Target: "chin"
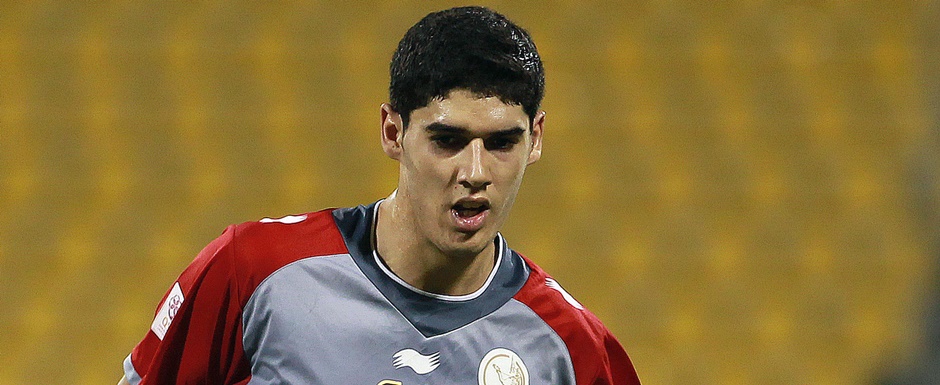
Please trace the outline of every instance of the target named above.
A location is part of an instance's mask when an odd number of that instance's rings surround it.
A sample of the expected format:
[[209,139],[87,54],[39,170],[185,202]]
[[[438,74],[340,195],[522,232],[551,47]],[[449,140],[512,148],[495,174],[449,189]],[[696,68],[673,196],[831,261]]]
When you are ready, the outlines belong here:
[[460,258],[471,258],[480,254],[492,243],[495,238],[495,234],[488,236],[481,231],[471,234],[458,233],[459,235],[440,247],[441,251],[448,256]]

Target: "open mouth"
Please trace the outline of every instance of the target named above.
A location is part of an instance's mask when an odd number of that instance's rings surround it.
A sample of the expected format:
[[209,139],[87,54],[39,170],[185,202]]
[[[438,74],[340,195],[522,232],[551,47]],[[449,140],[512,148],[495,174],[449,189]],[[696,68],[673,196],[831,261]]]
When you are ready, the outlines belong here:
[[453,206],[452,210],[454,210],[458,216],[466,218],[473,217],[489,209],[489,207],[487,203],[480,201],[463,201],[459,202]]
[[468,199],[462,199],[452,206],[451,210],[457,226],[459,230],[470,232],[479,230],[482,226],[490,207],[489,202],[485,199]]

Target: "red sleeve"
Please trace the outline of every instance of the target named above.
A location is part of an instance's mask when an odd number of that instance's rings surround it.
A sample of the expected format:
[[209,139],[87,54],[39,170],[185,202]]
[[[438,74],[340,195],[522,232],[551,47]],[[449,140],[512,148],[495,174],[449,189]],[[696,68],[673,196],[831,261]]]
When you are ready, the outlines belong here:
[[160,384],[190,384],[197,383],[230,384],[247,383],[250,378],[250,368],[242,346],[241,302],[233,252],[235,226],[230,226],[222,235],[204,248],[180,276],[164,297],[157,309],[154,324],[143,340],[134,348],[125,366],[125,375],[133,385],[138,378],[141,385]]
[[604,347],[606,351],[607,363],[605,366],[601,367],[593,384],[596,385],[632,385],[640,383],[634,367],[629,357],[621,345],[608,330],[604,339]]
[[524,259],[531,270],[528,280],[514,298],[525,304],[553,329],[565,343],[571,359],[577,385],[640,385],[639,380],[633,365],[624,349],[597,317],[578,303],[571,297],[569,303],[559,286],[552,290],[545,284],[550,277],[540,268],[529,260]]

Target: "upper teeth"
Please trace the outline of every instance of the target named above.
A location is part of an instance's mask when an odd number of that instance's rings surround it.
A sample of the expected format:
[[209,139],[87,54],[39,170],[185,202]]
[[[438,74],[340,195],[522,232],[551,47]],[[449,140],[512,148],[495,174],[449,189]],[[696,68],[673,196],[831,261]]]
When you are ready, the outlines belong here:
[[460,205],[461,207],[469,209],[473,209],[483,207],[483,203],[475,202],[462,202]]

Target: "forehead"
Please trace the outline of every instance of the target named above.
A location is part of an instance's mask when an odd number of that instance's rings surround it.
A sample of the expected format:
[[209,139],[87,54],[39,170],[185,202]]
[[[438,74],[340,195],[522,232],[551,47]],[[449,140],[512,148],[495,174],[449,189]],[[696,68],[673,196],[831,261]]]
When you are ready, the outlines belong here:
[[504,103],[497,97],[481,97],[466,90],[455,90],[450,92],[446,98],[432,100],[427,106],[414,110],[411,114],[411,121],[414,126],[423,127],[433,123],[438,123],[467,129],[471,131],[484,132],[502,130],[519,127],[524,128],[528,127],[529,118],[521,106]]

